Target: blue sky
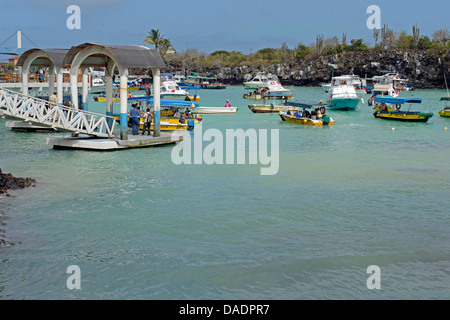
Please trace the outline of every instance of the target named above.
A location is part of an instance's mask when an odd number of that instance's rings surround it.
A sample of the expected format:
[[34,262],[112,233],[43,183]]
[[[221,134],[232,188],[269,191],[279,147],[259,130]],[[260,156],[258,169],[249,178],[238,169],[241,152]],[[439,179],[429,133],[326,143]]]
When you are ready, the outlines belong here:
[[[187,48],[197,49],[201,52],[209,53],[219,50],[236,50],[247,54],[268,47],[280,47],[284,41],[292,49],[300,42],[308,45],[314,42],[317,34],[323,34],[326,38],[334,36],[340,38],[343,33],[347,33],[347,39],[362,38],[368,44],[373,45],[372,31],[366,27],[366,22],[370,15],[365,12],[369,5],[378,5],[381,10],[381,25],[385,24],[397,31],[406,31],[411,34],[413,25],[418,24],[422,34],[431,37],[432,32],[441,28],[450,29],[450,1],[446,0],[411,1],[359,0],[319,0],[305,1],[283,0],[161,0],[157,1],[131,0],[1,0],[0,44],[19,29],[40,48],[68,48],[74,45],[86,42],[96,42],[112,44],[142,44],[150,29],[159,29],[166,38],[170,39],[176,50],[181,51]],[[66,26],[66,21],[70,15],[65,12],[69,5],[78,5],[81,10],[81,30],[69,30]],[[14,37],[2,45],[1,52],[6,47],[12,48],[17,44]],[[23,36],[23,47],[28,48],[35,47]]]

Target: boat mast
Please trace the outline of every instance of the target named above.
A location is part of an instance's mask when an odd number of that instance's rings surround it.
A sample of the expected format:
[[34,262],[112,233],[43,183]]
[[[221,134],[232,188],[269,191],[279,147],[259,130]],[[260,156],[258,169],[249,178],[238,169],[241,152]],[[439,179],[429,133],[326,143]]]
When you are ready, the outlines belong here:
[[447,84],[446,77],[444,73],[444,78],[446,86],[447,92],[447,97],[450,97],[449,90]]

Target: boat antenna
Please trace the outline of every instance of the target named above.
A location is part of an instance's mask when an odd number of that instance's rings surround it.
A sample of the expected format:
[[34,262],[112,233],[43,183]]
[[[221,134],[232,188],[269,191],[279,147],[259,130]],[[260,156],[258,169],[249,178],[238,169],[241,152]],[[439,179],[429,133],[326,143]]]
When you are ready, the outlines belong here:
[[450,97],[449,90],[447,84],[446,77],[444,73],[444,78],[446,86],[447,92],[447,97]]

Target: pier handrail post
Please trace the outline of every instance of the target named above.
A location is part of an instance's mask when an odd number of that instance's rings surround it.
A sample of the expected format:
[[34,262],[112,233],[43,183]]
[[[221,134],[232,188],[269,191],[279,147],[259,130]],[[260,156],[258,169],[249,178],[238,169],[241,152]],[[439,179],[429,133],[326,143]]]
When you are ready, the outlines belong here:
[[155,67],[152,68],[153,82],[153,91],[154,113],[153,126],[154,132],[154,137],[159,137],[160,135],[160,69]]

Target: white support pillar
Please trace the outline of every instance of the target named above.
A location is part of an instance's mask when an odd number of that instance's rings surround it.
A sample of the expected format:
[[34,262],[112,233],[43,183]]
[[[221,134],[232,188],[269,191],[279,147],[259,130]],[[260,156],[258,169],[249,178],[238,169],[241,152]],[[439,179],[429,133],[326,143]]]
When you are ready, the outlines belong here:
[[128,140],[128,131],[127,124],[128,120],[127,101],[127,95],[128,75],[128,71],[125,67],[125,69],[120,68],[122,69],[119,69],[120,77],[120,123],[121,133],[120,131],[121,140]]
[[153,92],[154,112],[153,123],[154,137],[156,137],[160,136],[160,69],[158,68],[152,68],[153,82]]
[[77,74],[72,74],[72,71],[70,74],[70,82],[71,94],[72,108],[79,109],[78,104],[78,93],[77,84],[78,86]]
[[[105,73],[106,99],[106,115],[109,116],[113,116],[113,99],[112,78],[114,74],[115,64],[110,60],[106,68]],[[108,124],[111,128],[113,124],[113,123],[112,119],[108,118]]]
[[55,91],[55,68],[54,66],[50,66],[49,69],[49,89],[48,87],[49,98]]
[[88,69],[87,67],[83,67],[82,70],[82,110],[87,110],[87,102],[89,85],[88,82]]
[[29,68],[22,68],[22,88],[21,90],[23,95],[28,95],[28,76]]
[[63,104],[63,72],[62,68],[56,68],[56,75],[57,85],[56,83],[57,89],[57,94],[58,104],[61,105]]

